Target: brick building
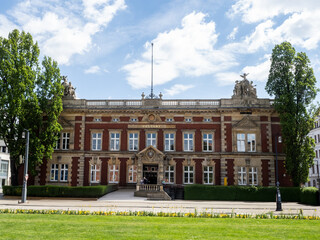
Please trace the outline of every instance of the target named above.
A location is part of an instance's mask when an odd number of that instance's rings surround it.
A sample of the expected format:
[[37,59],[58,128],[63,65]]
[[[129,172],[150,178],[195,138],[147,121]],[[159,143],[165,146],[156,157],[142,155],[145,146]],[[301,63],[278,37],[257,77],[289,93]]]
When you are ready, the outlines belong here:
[[[52,159],[44,162],[39,168],[39,175],[32,179],[36,185],[52,184],[78,186],[84,186],[115,183],[121,186],[140,184],[141,178],[146,177],[150,184],[160,184],[165,178],[169,183],[180,184],[200,184],[223,185],[226,178],[228,185],[248,185],[275,186],[275,137],[280,134],[280,125],[278,116],[272,105],[272,100],[257,98],[256,90],[243,74],[243,81],[236,81],[232,98],[213,100],[163,100],[161,93],[158,98],[152,95],[145,97],[143,93],[141,100],[97,100],[75,99],[74,88],[65,81],[65,95],[63,101],[64,109],[60,118],[60,122],[63,128]],[[283,163],[282,144],[278,142],[279,178],[281,186],[290,186],[291,182],[285,171]]]

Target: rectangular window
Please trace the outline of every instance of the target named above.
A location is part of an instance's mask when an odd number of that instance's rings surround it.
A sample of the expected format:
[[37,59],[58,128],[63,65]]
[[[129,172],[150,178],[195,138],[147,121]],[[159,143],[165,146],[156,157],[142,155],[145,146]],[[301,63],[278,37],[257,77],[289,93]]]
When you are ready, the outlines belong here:
[[102,140],[102,134],[100,133],[92,133],[92,150],[101,150]]
[[60,175],[60,181],[68,181],[68,164],[61,164]]
[[194,173],[193,170],[193,166],[184,166],[184,183],[187,184],[193,184]]
[[203,133],[203,151],[209,152],[213,151],[213,134],[209,134],[205,133],[204,135]]
[[204,172],[203,170],[204,177],[203,175],[204,183],[205,184],[213,184],[213,167],[211,166],[204,166]]
[[55,150],[61,149],[60,148],[61,134],[60,132],[57,136],[58,136],[58,138],[55,145]]
[[184,151],[193,151],[193,133],[184,133]]
[[248,148],[247,151],[250,152],[256,152],[256,145],[255,134],[247,134],[247,142],[248,146],[247,144]]
[[238,152],[244,152],[245,150],[245,134],[237,134],[237,148]]
[[119,181],[119,165],[109,165],[109,183],[118,183]]
[[110,133],[110,150],[113,151],[119,151],[120,149],[120,133]]
[[51,166],[50,177],[50,181],[58,181],[58,164],[52,164]]
[[209,118],[204,118],[204,122],[211,122],[211,119]]
[[2,148],[2,152],[5,153],[6,153],[6,147],[4,145]]
[[318,151],[316,149],[315,154],[316,152],[316,158],[318,158]]
[[192,122],[192,118],[185,118],[185,122]]
[[138,149],[138,133],[129,133],[129,151],[137,151]]
[[129,175],[128,177],[129,183],[136,183],[137,181],[137,166],[133,165],[131,165],[130,167],[129,165],[129,169],[128,173]]
[[8,170],[9,162],[7,161],[2,160],[1,162],[0,169],[0,177],[5,178],[9,177],[8,176]]
[[244,167],[239,167],[238,170],[238,185],[247,185],[247,175],[246,168]]
[[175,146],[174,139],[175,135],[174,137],[174,133],[166,133],[165,136],[165,151],[174,151]]
[[69,148],[70,137],[70,133],[62,133],[62,149],[64,150],[68,150]]
[[100,181],[100,165],[96,164],[97,165],[91,165],[91,183],[99,183]]
[[173,122],[173,118],[168,118],[167,117],[166,122]]
[[169,183],[173,184],[174,182],[174,166],[166,166],[165,173],[165,180],[168,184]]
[[258,175],[257,168],[255,167],[250,167],[249,170],[249,185],[258,185]]
[[147,133],[147,147],[150,146],[152,146],[156,148],[156,133]]

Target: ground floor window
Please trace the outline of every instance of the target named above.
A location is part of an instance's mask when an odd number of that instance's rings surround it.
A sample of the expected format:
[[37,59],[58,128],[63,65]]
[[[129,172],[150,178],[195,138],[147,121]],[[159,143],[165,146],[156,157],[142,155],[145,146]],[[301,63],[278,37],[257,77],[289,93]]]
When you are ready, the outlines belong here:
[[128,173],[129,175],[128,177],[129,183],[136,183],[137,181],[137,166],[133,165],[131,165],[130,167],[129,165],[129,169]]
[[192,166],[184,166],[184,183],[187,184],[193,184],[194,180],[194,167]]
[[249,170],[249,185],[258,185],[258,172],[256,167],[250,167]]
[[213,184],[213,167],[211,166],[204,166],[203,176],[204,182],[204,184]]
[[174,183],[174,166],[166,166],[165,173],[165,179],[166,183]]
[[238,185],[247,185],[247,176],[246,167],[239,167],[238,170]]
[[95,165],[91,165],[91,183],[99,183],[100,181],[100,165],[96,164]]
[[60,171],[60,181],[67,181],[68,179],[68,164],[61,164]]
[[58,181],[58,170],[59,172],[58,164],[52,164],[51,166],[50,177],[50,181]]
[[119,181],[119,165],[109,165],[109,183],[118,183]]
[[258,185],[258,168],[256,167],[239,167],[238,170],[238,185]]

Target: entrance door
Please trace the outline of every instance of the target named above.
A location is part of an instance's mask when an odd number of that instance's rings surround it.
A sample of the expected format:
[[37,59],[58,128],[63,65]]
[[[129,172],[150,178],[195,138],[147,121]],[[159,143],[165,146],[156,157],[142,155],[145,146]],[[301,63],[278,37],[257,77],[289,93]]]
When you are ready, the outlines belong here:
[[148,184],[157,184],[158,165],[143,165],[143,177],[146,177],[147,181],[148,179]]

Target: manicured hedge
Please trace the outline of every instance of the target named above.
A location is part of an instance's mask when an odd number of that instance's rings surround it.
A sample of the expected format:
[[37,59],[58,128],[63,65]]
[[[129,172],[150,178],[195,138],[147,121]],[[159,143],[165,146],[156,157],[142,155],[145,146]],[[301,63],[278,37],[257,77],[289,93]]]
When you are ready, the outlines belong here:
[[[236,186],[219,186],[197,185],[187,185],[184,192],[185,200],[212,200],[247,201],[265,201],[270,202],[276,200],[276,187],[260,187]],[[282,201],[289,202],[300,202],[300,187],[291,187],[289,188],[280,188],[281,195]]]
[[[72,197],[91,198],[95,198],[100,197],[112,191],[117,190],[118,185],[104,185],[94,186],[78,187],[60,186],[47,185],[43,186],[28,186],[27,191],[27,196],[42,197]],[[9,196],[21,196],[22,192],[22,186],[4,186],[3,191],[4,195]]]
[[317,188],[313,187],[305,187],[307,188],[302,188],[300,195],[300,202],[304,204],[313,205],[319,205],[319,192]]

